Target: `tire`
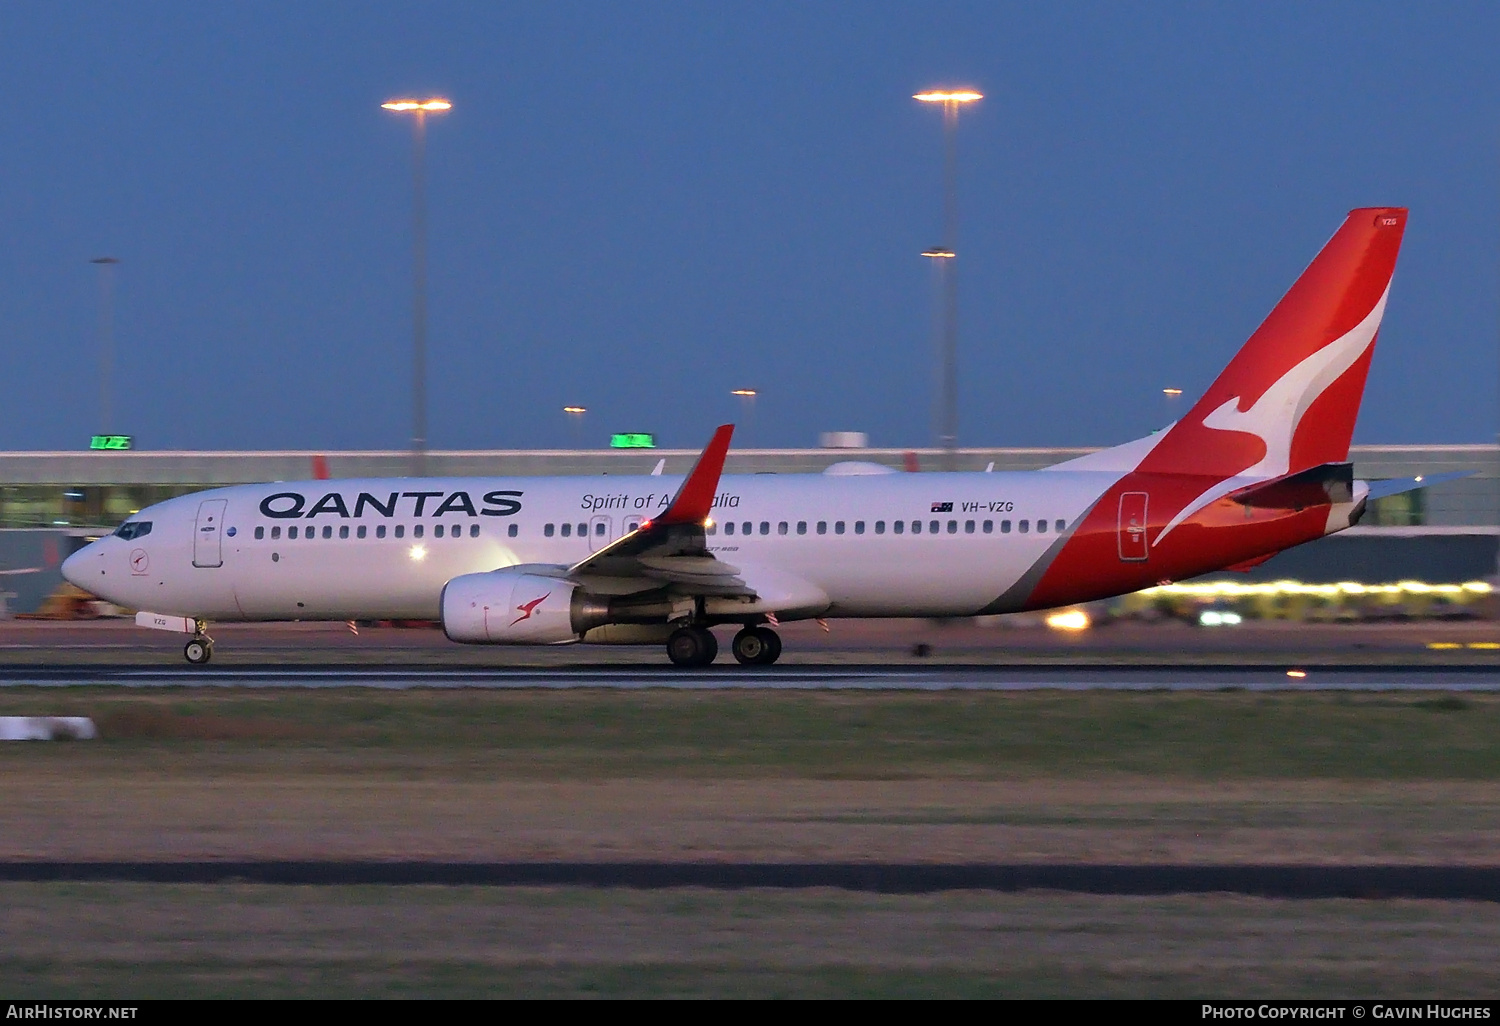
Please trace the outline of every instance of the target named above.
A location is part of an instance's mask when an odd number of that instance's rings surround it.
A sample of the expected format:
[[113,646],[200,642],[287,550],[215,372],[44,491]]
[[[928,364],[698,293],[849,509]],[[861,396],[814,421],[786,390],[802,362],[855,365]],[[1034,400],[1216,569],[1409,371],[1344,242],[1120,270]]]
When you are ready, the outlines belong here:
[[668,657],[674,665],[685,668],[705,666],[713,662],[717,655],[718,649],[717,640],[711,632],[704,628],[684,627],[673,632],[666,645]]
[[189,663],[195,665],[203,665],[208,663],[212,656],[212,644],[200,639],[193,639],[187,643],[184,649],[184,656]]
[[763,646],[763,653],[757,665],[772,665],[777,661],[782,651],[782,642],[778,633],[770,628],[762,626],[755,628],[755,633],[761,638]]
[[732,651],[735,658],[741,665],[749,666],[763,664],[766,653],[766,641],[756,628],[746,628],[735,635],[732,644]]

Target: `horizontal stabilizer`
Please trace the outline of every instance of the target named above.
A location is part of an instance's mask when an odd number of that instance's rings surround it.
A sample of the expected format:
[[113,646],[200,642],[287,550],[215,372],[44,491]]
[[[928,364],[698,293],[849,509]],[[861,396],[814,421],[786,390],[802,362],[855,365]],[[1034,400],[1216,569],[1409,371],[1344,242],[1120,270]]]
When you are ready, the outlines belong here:
[[1227,498],[1246,506],[1261,508],[1302,510],[1313,506],[1353,502],[1353,466],[1348,463],[1326,463],[1311,468],[1244,487],[1228,493]]
[[1419,475],[1415,477],[1383,480],[1369,482],[1368,500],[1374,500],[1450,481],[1472,476],[1476,471],[1459,471],[1433,475]]

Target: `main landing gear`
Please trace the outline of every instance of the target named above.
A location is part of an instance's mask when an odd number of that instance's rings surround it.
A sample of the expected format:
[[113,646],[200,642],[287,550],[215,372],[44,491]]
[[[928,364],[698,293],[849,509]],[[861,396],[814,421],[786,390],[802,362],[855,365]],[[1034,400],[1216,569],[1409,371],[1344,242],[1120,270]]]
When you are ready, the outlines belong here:
[[782,645],[779,635],[768,627],[746,627],[736,635],[732,643],[732,650],[735,657],[740,664],[748,666],[761,666],[773,664],[781,655]]
[[[718,641],[707,628],[688,626],[675,630],[667,641],[667,654],[674,665],[681,667],[700,667],[712,664],[718,653]],[[748,666],[761,666],[773,664],[781,654],[782,644],[776,632],[767,627],[745,627],[736,635],[732,644],[733,655],[740,664]]]
[[206,635],[207,624],[200,619],[196,624],[197,630],[195,636],[185,645],[184,656],[189,663],[198,666],[205,665],[211,660],[213,651],[213,640]]

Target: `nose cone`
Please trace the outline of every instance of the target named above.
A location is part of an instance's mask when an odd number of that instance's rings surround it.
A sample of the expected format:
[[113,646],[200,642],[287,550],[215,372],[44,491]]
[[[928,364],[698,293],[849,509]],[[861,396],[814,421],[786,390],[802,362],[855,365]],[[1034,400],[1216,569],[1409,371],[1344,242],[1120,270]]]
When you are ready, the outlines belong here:
[[87,589],[85,578],[85,564],[87,559],[96,558],[97,554],[97,541],[83,547],[63,561],[60,571],[64,579],[73,585]]

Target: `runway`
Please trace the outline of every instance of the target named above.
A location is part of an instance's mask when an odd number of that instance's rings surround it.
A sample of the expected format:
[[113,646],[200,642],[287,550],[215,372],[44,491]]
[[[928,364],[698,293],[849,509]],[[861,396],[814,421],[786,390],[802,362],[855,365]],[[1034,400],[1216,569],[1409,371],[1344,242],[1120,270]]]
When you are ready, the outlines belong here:
[[1020,891],[1046,890],[1108,895],[1160,895],[1190,893],[1234,893],[1282,899],[1408,899],[1500,901],[1500,867],[1368,865],[1364,866],[1025,864],[599,862],[252,861],[131,862],[48,862],[0,862],[0,882],[126,882],[172,884],[252,883],[290,885],[586,886],[650,889],[692,887],[727,890],[753,888],[825,888],[882,893],[925,893],[956,890]]
[[77,687],[81,686],[214,688],[531,689],[566,689],[1026,691],[1045,690],[1076,691],[1380,691],[1500,692],[1500,667],[1405,665],[1291,667],[1304,675],[1291,677],[1286,670],[1266,667],[1161,665],[1011,666],[1000,665],[860,666],[794,666],[747,669],[732,665],[693,670],[633,665],[515,668],[353,665],[245,666],[217,668],[145,667],[138,665],[11,666],[0,668],[0,687]]

